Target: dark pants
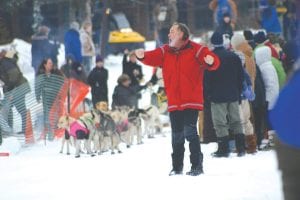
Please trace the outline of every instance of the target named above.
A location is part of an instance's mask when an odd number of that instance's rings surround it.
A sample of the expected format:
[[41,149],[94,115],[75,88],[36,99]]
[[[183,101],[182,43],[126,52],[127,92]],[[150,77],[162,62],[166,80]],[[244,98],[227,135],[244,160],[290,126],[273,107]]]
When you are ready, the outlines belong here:
[[203,133],[203,143],[217,142],[217,138],[214,127],[212,119],[211,108],[211,103],[209,101],[205,101],[204,106],[204,116]]
[[257,138],[257,145],[260,146],[263,139],[264,139],[264,135],[266,130],[266,107],[264,106],[253,106],[252,109],[253,110],[254,124],[255,131]]
[[[299,189],[300,181],[300,148],[293,147],[288,145],[281,142],[276,139],[276,148],[278,161],[279,169],[281,170],[282,174],[283,189],[284,195],[284,199],[287,200],[299,200],[300,198],[300,193]],[[296,131],[295,134],[297,134]]]
[[196,110],[189,109],[182,111],[176,111],[170,112],[170,117],[172,132],[172,149],[173,147],[172,159],[173,169],[179,171],[183,169],[183,164],[185,148],[184,149],[185,138],[189,142],[190,156],[190,160],[193,169],[198,168],[198,167],[202,168],[203,156],[200,145],[199,137],[197,133],[197,127],[198,111]]

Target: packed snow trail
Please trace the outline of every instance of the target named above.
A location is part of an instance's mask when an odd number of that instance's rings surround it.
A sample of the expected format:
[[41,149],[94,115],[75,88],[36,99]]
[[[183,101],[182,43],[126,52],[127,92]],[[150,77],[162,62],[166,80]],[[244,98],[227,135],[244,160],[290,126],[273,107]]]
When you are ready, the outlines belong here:
[[[143,145],[135,145],[128,149],[121,145],[123,153],[112,155],[108,153],[100,156],[92,157],[85,155],[78,159],[74,158],[74,152],[70,156],[59,154],[60,142],[56,141],[49,143],[45,146],[41,143],[25,149],[19,154],[8,157],[0,157],[0,188],[1,200],[60,200],[71,199],[75,200],[86,199],[150,199],[184,199],[195,198],[199,199],[258,200],[266,199],[275,200],[282,200],[280,176],[278,170],[274,151],[260,152],[255,155],[248,155],[242,158],[238,158],[234,155],[227,159],[223,158],[219,159],[210,157],[210,153],[216,149],[216,144],[202,145],[202,149],[204,153],[204,174],[197,177],[183,176],[168,177],[171,166],[171,156],[170,133],[166,137],[158,136],[154,139],[147,139]],[[189,156],[186,150],[185,161],[185,171],[189,170]]]

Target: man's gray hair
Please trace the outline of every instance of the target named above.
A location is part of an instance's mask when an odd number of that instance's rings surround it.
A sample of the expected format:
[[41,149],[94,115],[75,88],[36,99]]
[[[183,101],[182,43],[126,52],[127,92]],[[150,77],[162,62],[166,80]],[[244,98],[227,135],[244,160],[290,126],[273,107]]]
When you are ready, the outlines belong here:
[[190,31],[187,25],[183,23],[176,22],[172,25],[175,26],[175,24],[182,33],[183,31],[183,38],[181,39],[185,40],[189,39],[190,35]]

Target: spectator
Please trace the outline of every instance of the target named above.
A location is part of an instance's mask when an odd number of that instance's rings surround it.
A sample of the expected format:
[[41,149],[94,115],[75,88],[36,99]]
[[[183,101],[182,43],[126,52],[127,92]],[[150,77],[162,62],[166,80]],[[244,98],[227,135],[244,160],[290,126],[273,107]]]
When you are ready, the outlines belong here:
[[237,52],[242,53],[242,54],[244,61],[243,65],[245,68],[244,85],[243,89],[241,107],[242,112],[241,115],[242,124],[245,131],[247,151],[247,153],[256,153],[257,141],[256,136],[254,133],[254,129],[252,124],[250,120],[251,115],[250,102],[248,101],[253,101],[255,96],[254,95],[255,82],[256,74],[256,65],[254,60],[252,56],[253,55],[253,51],[251,47],[246,40],[243,35],[239,34],[234,34],[231,41],[232,48]]
[[254,36],[251,30],[245,30],[243,33],[245,38],[250,46],[251,46],[253,50],[256,48],[256,45],[254,41]]
[[220,66],[218,70],[208,73],[206,78],[207,78],[208,87],[207,92],[211,102],[211,108],[213,124],[216,132],[218,143],[218,150],[212,155],[215,157],[228,157],[230,152],[229,147],[229,134],[228,130],[231,130],[235,136],[236,148],[239,157],[246,155],[245,154],[245,138],[241,122],[241,119],[239,111],[239,106],[240,96],[242,92],[243,74],[243,67],[240,58],[234,53],[228,50],[223,47],[223,38],[221,34],[215,31],[211,38],[211,42],[215,47],[213,51],[220,59]]
[[279,168],[281,171],[283,185],[284,199],[289,200],[296,200],[300,199],[299,187],[300,183],[300,134],[296,133],[300,129],[299,123],[300,107],[297,105],[300,101],[300,76],[299,63],[295,65],[296,67],[291,78],[287,84],[280,93],[279,97],[275,105],[270,114],[270,118],[272,125],[275,129],[279,140],[276,145],[277,155]]
[[72,54],[68,55],[67,54],[66,63],[61,68],[61,72],[68,78],[73,78],[80,81],[84,83],[87,83],[87,77],[82,65],[78,62],[77,62]]
[[236,3],[232,0],[212,0],[209,5],[209,7],[214,13],[214,20],[216,24],[216,25],[220,25],[222,23],[224,14],[228,13],[231,19],[231,22],[232,28],[235,28],[235,25],[237,21],[237,8]]
[[0,80],[2,80],[4,84],[4,89],[3,87],[4,95],[4,107],[8,107],[8,123],[11,128],[13,128],[13,116],[12,109],[15,105],[17,112],[21,115],[22,125],[21,134],[25,134],[26,126],[26,117],[27,111],[26,104],[25,100],[26,94],[30,92],[30,87],[26,78],[24,77],[17,64],[18,58],[16,52],[13,50],[6,52],[2,52],[4,56],[0,61]]
[[81,50],[83,58],[82,59],[85,73],[87,73],[88,74],[91,70],[92,64],[93,66],[93,61],[92,59],[95,55],[95,48],[94,43],[92,39],[92,23],[90,22],[84,22],[80,31],[81,48],[82,48]]
[[216,30],[216,32],[220,33],[222,35],[228,35],[230,40],[233,35],[233,30],[231,24],[231,19],[229,14],[227,13],[226,12],[223,16],[223,19],[219,24]]
[[169,32],[169,28],[173,23],[177,21],[178,15],[177,7],[176,4],[176,0],[163,0],[159,2],[161,3],[157,3],[154,9],[154,13],[155,31],[155,38],[156,36],[158,42],[157,46],[160,46],[168,43],[168,38],[167,36]]
[[64,83],[64,79],[62,74],[53,64],[52,60],[49,58],[43,60],[39,67],[38,71],[36,75],[35,88],[35,92],[37,103],[42,101],[44,116],[44,133],[48,135],[48,139],[53,140],[54,138],[54,124],[57,124],[53,115],[55,115],[58,113],[52,111],[55,106],[56,110],[55,111],[62,109],[61,108],[57,108],[59,104],[56,101],[59,94],[61,88]]
[[[271,52],[270,48],[266,47],[261,47],[256,50],[255,53],[255,59],[258,66],[261,72],[265,87],[266,95],[267,110],[270,111],[273,107],[276,101],[279,91],[279,82],[278,80],[276,71],[272,63],[271,58]],[[267,122],[268,130],[272,130],[272,127],[271,127],[269,122]]]
[[140,91],[146,87],[147,86],[131,86],[130,87],[131,83],[130,77],[126,74],[122,74],[118,79],[118,84],[115,88],[113,94],[112,110],[113,109],[115,109],[117,107],[125,106],[138,108],[137,107],[137,98],[139,91]]
[[281,28],[278,16],[275,5],[275,3],[270,3],[273,1],[269,0],[260,0],[259,3],[259,7],[260,11],[261,19],[260,23],[262,28],[266,30],[267,33],[271,32],[279,35],[280,33],[281,35]]
[[272,57],[271,58],[272,63],[273,67],[275,67],[280,88],[281,88],[284,86],[286,79],[286,75],[284,69],[280,60],[279,59],[279,55],[278,53],[271,42],[267,39],[265,34],[263,31],[259,31],[254,37],[255,43],[256,41],[257,46],[254,51],[255,53],[260,47],[267,46],[269,49],[270,47]]
[[103,59],[100,55],[97,55],[96,60],[96,64],[95,68],[91,71],[88,77],[88,82],[91,87],[92,99],[92,101],[95,108],[98,102],[108,102],[108,88],[107,84],[108,78],[108,70],[104,68],[104,64]]
[[40,64],[44,58],[49,57],[53,59],[53,60],[57,60],[56,57],[58,53],[56,47],[57,49],[56,45],[52,44],[49,40],[48,37],[50,30],[47,26],[40,26],[38,29],[37,33],[32,36],[32,45],[31,49],[32,63],[32,67],[34,68],[35,72],[36,73]]
[[[129,53],[127,49],[126,51],[125,49],[123,59],[122,65],[123,63],[123,74],[127,74],[130,78],[131,82],[131,86],[133,86],[140,85],[140,84],[143,79],[143,74],[141,64],[140,66],[137,62],[137,60],[135,55],[133,51]],[[129,61],[127,60],[128,58],[129,56]]]
[[65,58],[66,56],[71,54],[75,57],[75,61],[81,63],[82,63],[82,54],[81,49],[82,51],[81,44],[79,30],[79,26],[78,22],[75,21],[70,24],[70,29],[66,32],[64,37],[65,53]]

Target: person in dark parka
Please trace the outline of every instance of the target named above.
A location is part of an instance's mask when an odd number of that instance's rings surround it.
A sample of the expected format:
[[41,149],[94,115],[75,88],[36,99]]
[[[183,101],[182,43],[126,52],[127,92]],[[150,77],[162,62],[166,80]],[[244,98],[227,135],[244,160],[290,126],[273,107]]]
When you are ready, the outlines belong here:
[[101,101],[108,102],[108,88],[107,84],[108,78],[108,70],[104,68],[103,58],[99,55],[96,58],[96,66],[90,73],[88,77],[88,83],[91,87],[92,99],[93,104],[95,107],[97,103]]
[[207,73],[207,96],[211,102],[212,119],[218,140],[218,150],[212,155],[216,157],[229,157],[229,134],[228,129],[232,130],[235,136],[236,146],[238,156],[245,156],[245,138],[242,126],[239,108],[240,96],[242,92],[242,85],[244,77],[243,74],[243,67],[240,58],[234,53],[225,49],[223,45],[223,38],[221,34],[215,31],[211,38],[211,42],[215,48],[213,52],[219,57],[221,63],[218,70]]
[[0,78],[4,83],[4,89],[3,87],[4,95],[4,107],[8,107],[8,124],[13,128],[13,114],[12,109],[14,105],[21,116],[22,124],[21,134],[25,134],[26,124],[26,114],[27,110],[25,100],[26,94],[30,92],[30,87],[27,80],[23,75],[17,63],[18,59],[17,55],[15,51],[12,50],[7,52],[2,52],[6,55],[0,60]]
[[[143,78],[143,74],[141,65],[138,64],[137,61],[136,57],[134,53],[135,52],[128,52],[128,50],[125,50],[122,64],[123,64],[123,74],[127,74],[130,78],[131,80],[131,84],[129,85],[134,86],[139,85]],[[129,56],[129,62],[127,59]]]
[[113,94],[113,96],[112,109],[116,109],[116,107],[120,107],[125,106],[138,108],[137,97],[140,91],[146,87],[146,85],[144,86],[130,86],[131,81],[129,76],[126,74],[122,74],[118,79],[118,84],[115,88]]
[[82,64],[76,61],[74,56],[71,54],[69,54],[66,59],[66,64],[64,64],[61,68],[61,72],[68,78],[73,78],[80,81],[84,83],[87,83],[87,78],[86,73]]

